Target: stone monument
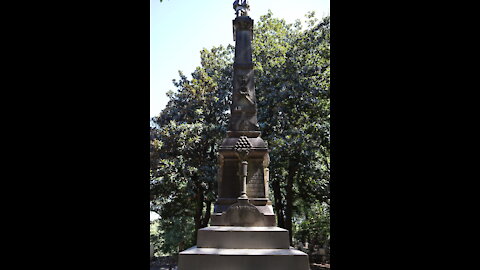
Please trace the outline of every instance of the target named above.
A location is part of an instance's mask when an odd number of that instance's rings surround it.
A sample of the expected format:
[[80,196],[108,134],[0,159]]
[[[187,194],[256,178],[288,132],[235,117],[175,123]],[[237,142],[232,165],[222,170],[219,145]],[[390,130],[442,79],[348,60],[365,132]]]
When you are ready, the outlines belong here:
[[180,253],[178,266],[178,270],[250,270],[259,269],[292,270],[309,270],[308,255],[290,247],[288,230],[277,227],[271,201],[269,199],[268,181],[269,177],[268,171],[269,157],[267,145],[262,138],[257,121],[257,110],[255,92],[251,42],[253,38],[253,21],[248,15],[249,6],[246,0],[236,0],[233,5],[236,12],[236,17],[233,21],[233,31],[235,43],[235,52],[233,82],[233,95],[231,107],[231,116],[226,137],[219,148],[218,198],[215,204],[209,227],[199,229],[197,237],[197,245]]

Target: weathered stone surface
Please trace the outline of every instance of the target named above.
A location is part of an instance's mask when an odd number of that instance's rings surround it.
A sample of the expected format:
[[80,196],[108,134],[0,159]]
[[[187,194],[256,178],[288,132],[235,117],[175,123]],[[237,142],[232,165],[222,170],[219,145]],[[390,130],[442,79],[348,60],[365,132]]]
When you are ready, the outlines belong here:
[[232,202],[230,204],[236,203],[236,200],[240,193],[240,182],[238,174],[239,168],[239,163],[237,158],[225,158],[224,159],[222,155],[223,161],[223,165],[220,169],[220,173],[218,181],[218,193],[219,198],[231,198],[236,199]]
[[[268,172],[269,158],[267,145],[263,139],[259,137],[250,137],[243,135],[237,137],[227,137],[222,143],[219,149],[219,159],[218,192],[219,196],[214,207],[214,214],[211,219],[211,225],[217,226],[230,224],[223,218],[218,216],[227,211],[230,206],[236,203],[241,191],[242,182],[240,177],[240,173],[242,158],[237,151],[240,149],[248,150],[245,156],[248,162],[246,182],[246,193],[249,202],[258,208],[260,212],[264,214],[263,221],[266,226],[275,226],[275,219],[270,200],[268,198],[269,194],[268,185]],[[262,209],[260,207],[269,205]]]
[[[213,226],[276,226],[276,221],[271,202],[268,198],[268,171],[269,159],[267,145],[260,137],[250,137],[242,135],[238,137],[229,137],[224,140],[219,150],[219,164],[220,166],[218,179],[219,189],[219,196],[215,204],[210,224]],[[240,176],[244,174],[241,170],[241,164],[244,159],[248,160],[246,180],[246,194],[248,198],[248,203],[252,205],[242,207],[237,203],[242,189]],[[239,149],[245,151],[243,155],[238,154]],[[255,207],[259,211],[253,211]]]
[[[230,222],[228,220],[223,213],[213,213],[211,216],[211,220],[210,224],[213,226],[232,226]],[[273,213],[269,213],[267,214],[263,214],[263,226],[269,226],[267,227],[275,226],[276,224],[276,219],[274,214]],[[256,206],[257,210],[259,210],[263,207]]]
[[[254,151],[258,151],[258,152],[263,154],[268,152],[268,149],[266,144],[264,140],[258,137],[254,138],[246,136],[248,140],[251,145],[251,150]],[[220,152],[230,152],[235,150],[235,145],[242,135],[237,136],[239,137],[229,137],[223,140],[223,141],[219,149]]]
[[179,270],[254,270],[258,269],[267,270],[310,270],[307,254],[291,248],[287,249],[232,249],[210,248],[203,248],[193,247],[184,251],[179,253],[179,262],[178,266]]
[[225,215],[224,219],[227,226],[267,226],[264,221],[263,217],[264,215],[253,205],[247,202],[249,200],[241,200],[229,207],[228,210],[223,214]]
[[248,197],[252,197],[259,198],[265,197],[265,190],[264,173],[264,169],[262,164],[262,160],[259,160],[261,161],[255,163],[255,162],[250,161],[249,164],[247,180],[247,193]]
[[288,230],[276,227],[247,227],[225,226],[211,226],[209,227],[203,228],[198,231],[197,247],[202,248],[217,248],[240,249],[252,248],[255,249],[289,249],[289,239]]
[[236,131],[243,135],[242,131],[248,132],[260,130],[257,121],[257,111],[254,84],[254,78],[251,41],[253,37],[253,20],[247,16],[242,16],[233,20],[234,31],[234,35],[236,43],[235,50],[235,55],[233,81],[233,91],[231,108],[231,116],[228,128],[229,131]]

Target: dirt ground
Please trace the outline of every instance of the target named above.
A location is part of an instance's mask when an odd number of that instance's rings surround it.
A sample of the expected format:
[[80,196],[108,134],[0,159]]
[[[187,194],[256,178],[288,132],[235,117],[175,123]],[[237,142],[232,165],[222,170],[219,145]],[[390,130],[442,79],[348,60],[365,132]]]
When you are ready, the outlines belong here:
[[156,257],[151,261],[150,266],[150,270],[177,270],[177,268],[176,263],[174,258],[169,256],[164,256],[166,257]]

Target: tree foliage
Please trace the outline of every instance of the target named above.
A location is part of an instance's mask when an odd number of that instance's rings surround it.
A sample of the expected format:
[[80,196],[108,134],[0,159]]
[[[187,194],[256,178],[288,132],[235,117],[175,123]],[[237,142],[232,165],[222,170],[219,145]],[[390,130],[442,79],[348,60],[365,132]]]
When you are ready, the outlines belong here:
[[268,141],[271,150],[270,181],[274,195],[274,203],[279,226],[286,228],[292,233],[292,220],[295,209],[301,204],[307,205],[316,201],[328,202],[329,164],[329,146],[330,136],[329,132],[330,104],[329,94],[330,88],[330,68],[329,53],[330,45],[329,16],[321,21],[315,18],[314,12],[307,14],[307,29],[303,30],[299,20],[294,25],[286,24],[285,20],[274,18],[270,12],[260,18],[260,22],[255,28],[253,45],[254,61],[256,65],[256,86],[258,99],[259,119],[264,140]]
[[[329,184],[330,140],[330,17],[318,20],[313,12],[306,15],[306,26],[299,21],[288,25],[283,19],[274,18],[270,11],[255,24],[252,45],[255,68],[255,84],[258,103],[258,118],[263,140],[268,141],[270,152],[270,190],[279,226],[288,229],[293,237],[314,243],[326,244],[328,229]],[[164,110],[156,117],[152,118],[151,137],[151,178],[152,210],[160,215],[159,230],[165,234],[159,247],[164,252],[175,252],[194,243],[197,229],[208,225],[217,190],[216,181],[218,167],[217,160],[218,147],[225,136],[230,114],[229,105],[231,101],[234,47],[219,47],[201,50],[201,64],[192,74],[192,80],[179,71],[179,80],[173,80],[176,90],[168,93],[170,100]],[[311,220],[318,217],[321,221]],[[181,236],[171,237],[176,233]]]
[[[232,47],[226,48],[221,46],[207,50],[201,50],[201,67],[197,67],[190,80],[179,71],[180,79],[173,82],[178,91],[168,93],[170,99],[165,109],[156,117],[152,119],[151,135],[150,182],[152,198],[152,210],[158,213],[161,217],[159,226],[166,230],[172,220],[188,217],[193,219],[195,226],[191,234],[183,234],[183,239],[172,238],[173,244],[166,241],[163,249],[165,253],[172,252],[177,252],[181,247],[175,248],[174,243],[194,243],[197,229],[207,226],[212,208],[212,204],[216,198],[217,149],[226,132],[228,117],[227,110],[229,101],[231,97]],[[181,222],[172,228],[176,233],[180,234],[189,223]]]

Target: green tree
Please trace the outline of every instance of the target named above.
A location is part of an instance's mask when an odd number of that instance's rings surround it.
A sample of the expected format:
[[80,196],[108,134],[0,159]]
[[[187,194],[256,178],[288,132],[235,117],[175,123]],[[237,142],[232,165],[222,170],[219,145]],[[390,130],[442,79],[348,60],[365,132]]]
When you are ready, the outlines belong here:
[[259,120],[261,124],[262,136],[269,144],[271,150],[270,181],[274,196],[274,204],[279,226],[288,229],[292,237],[292,224],[294,209],[297,205],[319,201],[328,202],[329,164],[329,124],[330,112],[329,108],[330,74],[329,53],[330,47],[329,16],[320,21],[314,17],[314,12],[307,14],[307,29],[303,30],[299,20],[294,24],[287,24],[284,20],[275,18],[271,12],[261,17],[255,28],[253,44],[254,61],[256,65],[256,87],[259,99]]
[[330,213],[328,204],[319,202],[318,201],[307,206],[304,211],[304,217],[298,218],[296,224],[294,232],[297,242],[308,243],[308,247],[302,246],[306,248],[305,251],[311,255],[317,250],[324,249],[328,255],[330,236]]
[[[151,136],[151,178],[152,210],[158,213],[162,217],[169,217],[161,220],[159,226],[166,232],[171,223],[168,219],[177,220],[184,218],[193,218],[194,224],[194,230],[182,239],[176,238],[169,238],[180,243],[194,243],[198,229],[208,226],[212,205],[216,197],[217,148],[226,133],[226,129],[228,118],[228,105],[231,97],[232,47],[225,48],[221,46],[210,50],[201,50],[201,65],[192,74],[192,80],[188,80],[180,71],[180,81],[173,80],[178,91],[168,93],[170,100],[159,116],[152,119]],[[175,252],[182,248],[175,249],[169,242],[164,242],[164,251]],[[189,222],[178,222],[172,229],[182,230],[182,226],[187,226]]]

